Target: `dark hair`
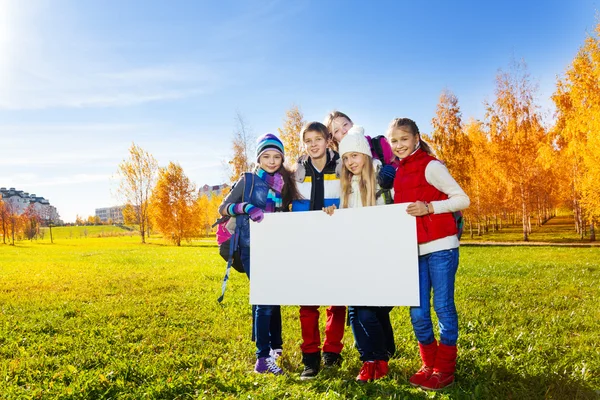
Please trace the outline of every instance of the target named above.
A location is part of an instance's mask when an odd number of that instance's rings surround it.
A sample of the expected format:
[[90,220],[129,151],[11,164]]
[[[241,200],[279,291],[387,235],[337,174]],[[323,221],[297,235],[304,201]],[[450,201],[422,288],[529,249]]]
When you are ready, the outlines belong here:
[[387,135],[385,135],[389,137],[394,129],[399,129],[403,131],[411,134],[414,136],[419,135],[419,144],[420,148],[428,154],[433,156],[433,152],[431,148],[422,138],[418,127],[416,123],[412,120],[408,118],[395,118],[390,124],[388,128]]
[[297,188],[295,180],[293,176],[293,172],[287,169],[282,162],[281,166],[277,172],[281,174],[284,181],[284,184],[281,195],[282,195],[282,207],[284,211],[290,210],[291,205],[293,201],[301,197]]
[[300,139],[302,143],[304,141],[304,137],[306,133],[311,131],[320,133],[323,138],[327,141],[331,140],[332,135],[329,129],[323,124],[319,122],[313,121],[315,122],[310,122],[305,124],[302,129],[300,133]]

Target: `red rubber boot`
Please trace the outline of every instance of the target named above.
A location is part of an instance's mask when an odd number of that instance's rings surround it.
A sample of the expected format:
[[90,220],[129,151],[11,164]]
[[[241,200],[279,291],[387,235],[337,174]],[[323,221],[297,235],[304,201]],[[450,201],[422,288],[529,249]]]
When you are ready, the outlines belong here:
[[440,343],[436,357],[434,369],[433,373],[427,381],[420,385],[420,387],[426,390],[431,390],[435,391],[443,389],[450,386],[454,383],[455,376],[454,376],[456,364],[457,352],[457,346],[447,346],[441,343]]
[[436,358],[436,354],[438,350],[438,345],[435,339],[431,344],[425,345],[419,343],[419,348],[422,361],[422,365],[420,369],[409,379],[409,383],[414,386],[419,386],[424,383],[430,378],[433,373]]

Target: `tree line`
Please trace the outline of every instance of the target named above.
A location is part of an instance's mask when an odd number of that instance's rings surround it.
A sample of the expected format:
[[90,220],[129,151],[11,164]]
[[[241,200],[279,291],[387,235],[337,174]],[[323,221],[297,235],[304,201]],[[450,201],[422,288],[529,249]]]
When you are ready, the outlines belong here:
[[[595,240],[595,227],[600,217],[600,71],[600,23],[593,34],[589,36],[562,77],[558,77],[555,93],[551,96],[557,110],[551,123],[544,123],[541,108],[536,102],[536,87],[523,61],[511,63],[508,70],[500,70],[496,77],[494,100],[484,102],[486,112],[482,120],[469,118],[465,123],[457,96],[449,90],[442,91],[434,116],[431,121],[432,131],[422,136],[429,142],[437,157],[446,164],[451,173],[471,198],[471,207],[465,211],[466,228],[471,237],[512,225],[521,225],[524,241],[528,241],[533,225],[541,226],[561,208],[571,209],[574,216],[574,228],[583,240],[589,233],[589,240]],[[302,152],[299,133],[305,121],[299,107],[294,105],[286,113],[283,126],[278,132],[286,148],[286,162],[293,163]],[[250,143],[245,121],[238,117],[238,128],[233,140],[232,181],[236,180],[251,164],[247,156]]]

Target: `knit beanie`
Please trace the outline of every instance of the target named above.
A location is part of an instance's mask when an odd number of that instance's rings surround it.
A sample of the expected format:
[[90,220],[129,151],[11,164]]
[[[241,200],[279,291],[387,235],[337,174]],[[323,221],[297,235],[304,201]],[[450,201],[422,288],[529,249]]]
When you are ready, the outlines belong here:
[[342,139],[339,145],[339,153],[342,158],[345,153],[354,152],[361,153],[366,155],[372,158],[372,155],[369,144],[366,137],[364,135],[364,128],[355,124]]
[[257,139],[256,152],[256,158],[258,162],[258,160],[264,152],[271,150],[278,151],[284,158],[284,148],[283,144],[280,139],[276,136],[270,133],[266,133]]

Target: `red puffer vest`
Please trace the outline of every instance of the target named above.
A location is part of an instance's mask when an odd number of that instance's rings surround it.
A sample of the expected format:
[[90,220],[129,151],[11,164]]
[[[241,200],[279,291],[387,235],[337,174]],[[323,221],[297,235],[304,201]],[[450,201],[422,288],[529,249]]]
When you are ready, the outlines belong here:
[[[403,203],[421,201],[429,202],[448,199],[447,195],[428,183],[425,177],[425,169],[429,162],[438,160],[419,148],[415,153],[401,160],[400,160],[394,182],[394,203]],[[438,239],[457,234],[456,224],[454,219],[452,213],[444,213],[440,214],[432,214],[416,217],[417,231],[417,239],[419,244],[426,243]]]

